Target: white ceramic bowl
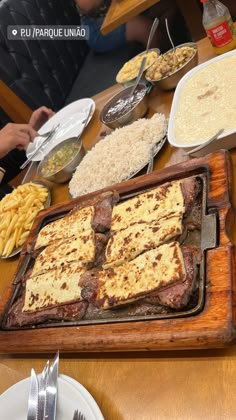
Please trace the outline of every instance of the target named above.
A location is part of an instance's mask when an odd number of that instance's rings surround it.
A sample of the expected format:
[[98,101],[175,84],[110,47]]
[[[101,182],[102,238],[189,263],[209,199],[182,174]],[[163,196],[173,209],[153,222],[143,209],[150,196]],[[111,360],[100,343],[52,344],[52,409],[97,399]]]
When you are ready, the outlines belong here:
[[[172,103],[169,120],[168,129],[168,140],[171,145],[175,147],[181,148],[188,151],[204,143],[207,139],[198,140],[194,141],[194,128],[192,135],[192,141],[188,143],[189,142],[182,143],[176,138],[174,130],[175,118],[182,91],[186,84],[189,79],[200,70],[214,62],[218,61],[231,56],[236,55],[236,50],[234,50],[216,57],[204,63],[199,65],[193,69],[188,72],[179,82],[175,91]],[[218,139],[201,150],[195,153],[194,156],[203,156],[213,151],[221,149],[233,149],[236,145],[236,118],[235,121],[235,128],[232,130],[224,131],[218,138]],[[190,106],[189,113],[194,112]],[[218,132],[218,126],[215,131]],[[197,123],[201,124],[201,120]],[[224,69],[227,71],[227,68]],[[230,107],[230,104],[227,105]]]

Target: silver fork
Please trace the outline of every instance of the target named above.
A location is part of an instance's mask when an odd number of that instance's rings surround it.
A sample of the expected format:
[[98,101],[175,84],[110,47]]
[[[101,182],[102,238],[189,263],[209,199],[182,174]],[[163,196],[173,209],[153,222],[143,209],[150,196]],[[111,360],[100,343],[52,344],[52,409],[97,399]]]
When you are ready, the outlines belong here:
[[60,124],[57,124],[57,126],[53,128],[50,132],[50,133],[46,138],[35,150],[32,154],[31,157],[26,160],[20,167],[20,169],[24,169],[32,159],[33,157],[37,155],[37,154],[40,150],[41,149],[46,146],[51,139],[53,137],[57,130]]
[[46,137],[50,134],[52,130],[49,130],[49,131],[42,134],[39,134],[39,137]]
[[86,420],[85,416],[80,412],[77,410],[75,410],[73,417],[73,419],[71,420]]

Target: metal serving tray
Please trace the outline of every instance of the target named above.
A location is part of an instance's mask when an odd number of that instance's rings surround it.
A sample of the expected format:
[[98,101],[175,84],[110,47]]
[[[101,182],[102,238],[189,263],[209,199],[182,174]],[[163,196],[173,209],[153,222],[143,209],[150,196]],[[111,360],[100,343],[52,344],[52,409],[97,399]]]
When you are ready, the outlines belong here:
[[[28,330],[34,328],[38,329],[43,328],[101,324],[137,321],[180,318],[196,315],[204,308],[205,298],[205,289],[206,285],[205,281],[206,265],[205,256],[206,250],[217,246],[217,214],[215,211],[208,214],[207,203],[207,179],[206,174],[201,174],[193,177],[201,183],[201,190],[199,202],[200,208],[201,230],[197,238],[190,239],[192,234],[190,231],[187,240],[187,244],[198,246],[201,250],[202,256],[198,274],[198,287],[193,299],[189,305],[183,310],[172,310],[166,313],[162,313],[135,315],[127,315],[124,308],[131,306],[124,305],[121,309],[105,310],[101,318],[91,319],[82,319],[78,321],[50,321],[34,325],[28,325],[20,327],[7,327],[6,323],[9,310],[21,295],[22,291],[22,279],[29,269],[33,266],[34,260],[31,253],[26,253],[22,261],[13,284],[14,286],[13,291],[2,317],[2,323],[1,328],[5,330],[20,330],[24,329]],[[70,210],[66,209],[62,210],[56,214],[50,213],[44,217],[38,225],[36,230],[36,234],[48,223],[65,216]],[[121,194],[120,201],[126,200],[139,194],[147,191],[153,189],[153,187],[130,194]],[[183,243],[185,245],[186,238]]]

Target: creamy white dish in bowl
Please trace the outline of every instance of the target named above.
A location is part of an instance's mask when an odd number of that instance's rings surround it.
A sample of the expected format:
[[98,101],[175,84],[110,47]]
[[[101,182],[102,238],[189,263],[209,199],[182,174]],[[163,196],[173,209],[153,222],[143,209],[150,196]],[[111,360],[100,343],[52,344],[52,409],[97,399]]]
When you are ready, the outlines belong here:
[[172,146],[179,147],[188,150],[204,143],[221,129],[225,130],[213,143],[195,154],[199,156],[221,148],[230,149],[236,146],[236,97],[235,93],[236,89],[236,74],[235,70],[236,62],[236,51],[231,51],[196,67],[186,74],[179,83],[175,92],[171,109],[168,128],[168,140]]

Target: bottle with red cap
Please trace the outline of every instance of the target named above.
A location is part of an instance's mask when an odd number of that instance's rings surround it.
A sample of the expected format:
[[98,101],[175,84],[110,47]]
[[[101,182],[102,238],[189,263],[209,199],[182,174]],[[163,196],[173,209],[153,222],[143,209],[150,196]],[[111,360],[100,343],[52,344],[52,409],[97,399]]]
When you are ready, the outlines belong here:
[[218,0],[200,0],[203,4],[203,25],[214,50],[218,54],[224,53],[233,49],[236,47],[236,33],[232,19],[228,8]]

